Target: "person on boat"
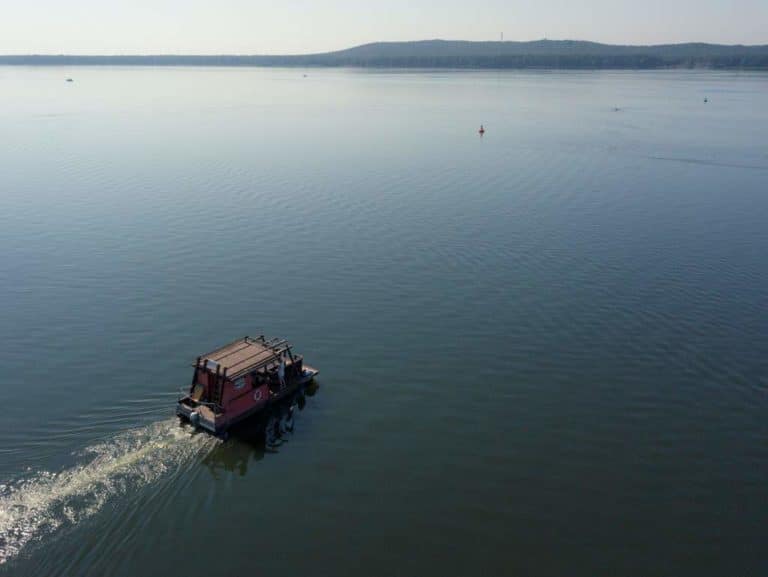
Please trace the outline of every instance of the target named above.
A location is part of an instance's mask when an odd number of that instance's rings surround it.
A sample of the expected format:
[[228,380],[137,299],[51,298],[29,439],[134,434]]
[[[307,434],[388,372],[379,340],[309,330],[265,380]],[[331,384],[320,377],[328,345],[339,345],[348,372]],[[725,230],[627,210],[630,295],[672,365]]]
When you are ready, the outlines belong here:
[[481,124],[479,131],[478,131],[481,135],[485,133],[485,130],[483,125]]
[[277,373],[281,388],[284,387],[286,383],[285,378],[285,371],[286,365],[284,356],[281,356],[279,365]]

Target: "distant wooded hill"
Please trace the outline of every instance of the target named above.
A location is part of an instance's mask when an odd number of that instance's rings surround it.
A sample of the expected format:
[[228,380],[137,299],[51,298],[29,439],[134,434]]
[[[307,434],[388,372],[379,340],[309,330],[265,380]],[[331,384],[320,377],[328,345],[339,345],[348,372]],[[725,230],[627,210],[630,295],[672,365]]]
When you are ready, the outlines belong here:
[[138,65],[161,66],[318,66],[389,67],[428,68],[542,68],[565,69],[647,69],[670,68],[761,69],[768,70],[768,45],[752,46],[694,43],[647,46],[608,45],[583,41],[482,42],[429,40],[412,42],[382,42],[363,45],[335,52],[303,55],[157,55],[109,56],[43,55],[0,55],[0,64],[13,65]]

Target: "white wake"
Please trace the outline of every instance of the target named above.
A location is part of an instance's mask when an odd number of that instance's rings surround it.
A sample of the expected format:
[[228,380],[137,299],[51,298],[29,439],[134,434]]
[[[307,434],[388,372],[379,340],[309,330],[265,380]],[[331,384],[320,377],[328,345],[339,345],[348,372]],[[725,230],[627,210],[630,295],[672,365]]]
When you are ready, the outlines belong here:
[[179,468],[212,449],[217,441],[205,434],[193,434],[190,428],[182,428],[176,418],[121,433],[106,441],[87,448],[77,456],[84,463],[58,472],[38,471],[12,483],[0,484],[0,565],[20,552],[26,544],[63,526],[75,524],[99,511],[109,499],[146,485]]

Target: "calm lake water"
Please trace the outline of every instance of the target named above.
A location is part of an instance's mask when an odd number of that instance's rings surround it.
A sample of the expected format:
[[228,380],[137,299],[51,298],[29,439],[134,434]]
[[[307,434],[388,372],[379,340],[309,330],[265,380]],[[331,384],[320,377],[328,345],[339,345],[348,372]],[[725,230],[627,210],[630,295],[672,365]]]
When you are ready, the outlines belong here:
[[[166,68],[0,68],[0,407],[0,575],[26,576],[311,575],[747,576],[768,574],[768,120],[768,74],[706,72],[467,72]],[[321,373],[318,388],[298,413],[293,432],[267,443],[254,424],[224,444],[179,426],[173,412],[177,390],[189,384],[194,357],[238,337],[259,334],[287,337]]]

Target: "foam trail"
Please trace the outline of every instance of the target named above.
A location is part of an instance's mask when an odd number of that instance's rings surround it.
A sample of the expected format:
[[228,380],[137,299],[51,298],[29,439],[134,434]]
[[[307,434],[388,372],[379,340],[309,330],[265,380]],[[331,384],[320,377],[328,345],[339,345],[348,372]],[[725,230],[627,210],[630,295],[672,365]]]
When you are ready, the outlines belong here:
[[12,483],[0,484],[0,565],[19,553],[26,544],[63,526],[75,524],[99,511],[110,498],[139,488],[157,480],[162,476],[190,463],[197,457],[210,451],[218,441],[206,435],[195,434],[188,428],[182,428],[174,418],[122,433],[106,441],[87,448],[79,454],[84,463],[56,473],[41,471]]

